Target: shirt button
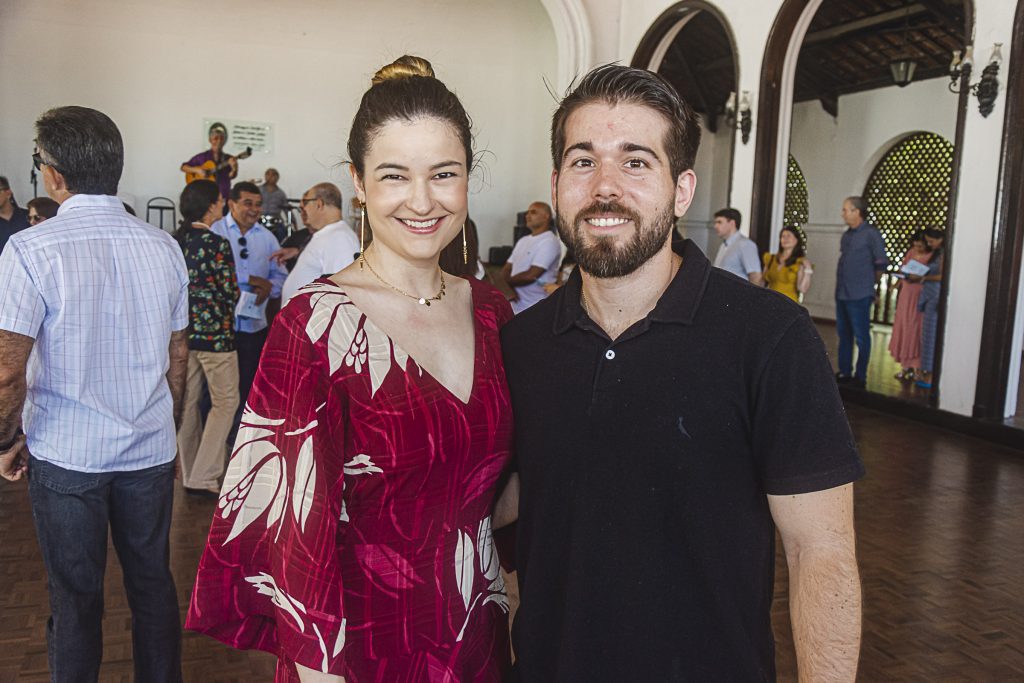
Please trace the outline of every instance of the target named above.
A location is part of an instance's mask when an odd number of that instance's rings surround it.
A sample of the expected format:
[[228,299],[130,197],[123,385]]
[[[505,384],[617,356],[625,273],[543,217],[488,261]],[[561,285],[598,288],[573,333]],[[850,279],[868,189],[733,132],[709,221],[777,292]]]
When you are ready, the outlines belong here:
[[609,349],[610,350],[607,350],[605,354],[605,358],[608,360],[614,360],[616,356],[615,352],[613,350]]

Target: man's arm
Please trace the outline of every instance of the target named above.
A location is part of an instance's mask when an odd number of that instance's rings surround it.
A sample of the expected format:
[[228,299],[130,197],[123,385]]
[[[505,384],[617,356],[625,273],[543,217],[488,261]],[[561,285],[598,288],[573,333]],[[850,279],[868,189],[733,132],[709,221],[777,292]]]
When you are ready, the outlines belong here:
[[187,328],[178,331],[172,332],[169,345],[169,353],[170,365],[166,376],[172,397],[174,422],[176,431],[180,426],[183,410],[183,402],[187,375],[188,359]]
[[806,494],[783,496],[768,496],[770,510],[782,538],[789,570],[791,618],[798,665],[799,681],[804,682],[834,682],[855,680],[859,654],[861,633],[861,592],[855,552],[852,483],[830,489]]
[[526,270],[511,276],[511,266],[508,266],[508,274],[506,281],[510,287],[519,287],[528,285],[534,282],[544,274],[546,269],[540,266],[532,266]]
[[0,330],[0,445],[4,445],[12,440],[21,424],[21,415],[27,391],[26,370],[29,357],[35,340],[31,337],[11,332]]
[[759,286],[763,286],[764,282],[763,273],[759,271],[756,271],[748,273],[748,280],[753,284]]
[[22,478],[28,468],[28,453],[25,447],[25,436],[17,436],[21,423],[21,415],[27,391],[26,370],[28,359],[34,344],[34,338],[7,331],[0,331],[0,447],[5,448],[0,454],[0,476],[11,481],[16,481]]

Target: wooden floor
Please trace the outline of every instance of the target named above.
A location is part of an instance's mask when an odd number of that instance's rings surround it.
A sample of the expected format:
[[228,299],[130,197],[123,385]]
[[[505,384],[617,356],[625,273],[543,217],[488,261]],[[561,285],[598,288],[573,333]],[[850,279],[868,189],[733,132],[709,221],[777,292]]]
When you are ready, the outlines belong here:
[[[928,405],[929,391],[918,387],[912,382],[896,379],[895,375],[903,369],[894,359],[888,351],[889,342],[892,334],[892,327],[887,325],[871,324],[871,354],[868,365],[868,376],[866,390],[922,405]],[[836,363],[838,342],[834,323],[818,321],[816,325],[837,371]]]
[[[856,488],[859,554],[864,589],[865,621],[860,673],[861,681],[1024,681],[1024,454],[851,406],[850,415],[868,470],[868,477]],[[35,541],[24,483],[0,485],[0,581],[0,683],[48,681],[44,633],[48,609],[44,574]],[[189,682],[272,681],[273,659],[261,653],[238,653],[196,634],[184,635],[184,679]],[[199,554],[214,505],[178,493],[172,536],[174,567],[181,607],[185,608]],[[131,681],[129,614],[120,581],[120,572],[112,551],[108,570],[103,681]],[[788,626],[786,572],[780,557],[775,612],[780,680],[794,681],[795,666]]]

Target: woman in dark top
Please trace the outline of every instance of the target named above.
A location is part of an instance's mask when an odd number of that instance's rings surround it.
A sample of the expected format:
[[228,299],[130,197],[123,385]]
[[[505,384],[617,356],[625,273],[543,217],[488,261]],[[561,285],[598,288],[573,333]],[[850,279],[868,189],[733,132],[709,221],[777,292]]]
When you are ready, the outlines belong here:
[[[190,350],[182,422],[177,437],[184,486],[187,493],[214,498],[219,494],[219,480],[224,470],[227,439],[239,400],[237,358],[234,339],[234,310],[239,293],[230,243],[209,230],[209,225],[221,216],[224,202],[215,183],[204,179],[188,184],[180,197],[181,223],[175,235],[182,247],[189,275],[190,320],[188,341]],[[204,429],[200,412],[204,380],[208,387],[212,404]]]
[[915,276],[907,275],[906,280],[913,283],[924,283],[918,301],[918,310],[923,313],[923,319],[921,335],[921,371],[916,383],[918,387],[931,390],[933,381],[933,371],[938,322],[938,306],[942,284],[942,271],[944,259],[944,233],[941,229],[930,227],[924,230],[926,244],[931,252],[931,258],[928,264],[929,271],[923,276]]

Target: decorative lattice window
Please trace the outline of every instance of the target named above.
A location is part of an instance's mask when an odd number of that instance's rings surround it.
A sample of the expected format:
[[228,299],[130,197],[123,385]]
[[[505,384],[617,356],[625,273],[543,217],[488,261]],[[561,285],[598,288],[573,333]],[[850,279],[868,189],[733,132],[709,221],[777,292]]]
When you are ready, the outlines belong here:
[[784,226],[800,227],[807,223],[809,212],[808,191],[806,181],[802,170],[794,157],[789,154],[784,205]]
[[869,178],[864,193],[868,205],[867,220],[878,228],[883,236],[888,257],[893,268],[898,267],[909,245],[909,238],[915,231],[930,227],[945,228],[947,221],[953,169],[953,144],[940,135],[925,132],[911,135],[894,146],[879,162]]

